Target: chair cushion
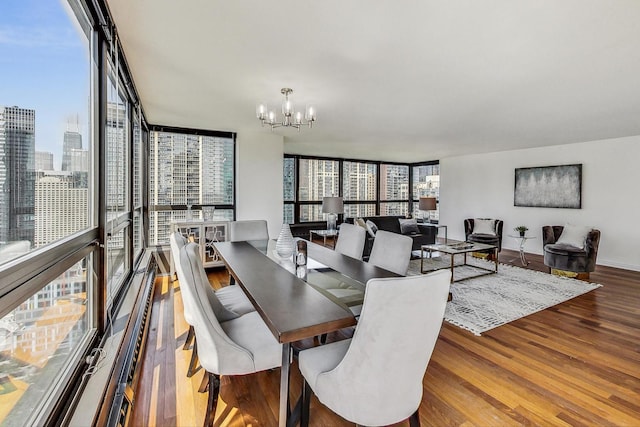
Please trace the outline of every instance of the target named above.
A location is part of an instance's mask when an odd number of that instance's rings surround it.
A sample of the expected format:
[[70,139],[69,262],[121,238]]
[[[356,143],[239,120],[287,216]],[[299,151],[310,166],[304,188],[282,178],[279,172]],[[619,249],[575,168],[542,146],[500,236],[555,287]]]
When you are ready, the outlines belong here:
[[580,249],[584,248],[586,239],[588,234],[592,229],[592,227],[586,226],[578,226],[570,224],[566,224],[563,229],[561,234],[556,242],[558,244],[570,245]]
[[570,255],[576,256],[577,255],[586,255],[586,251],[573,245],[558,243],[554,244],[549,244],[544,247],[545,251],[555,255],[569,256]]
[[254,311],[241,316],[235,319],[221,323],[221,327],[230,339],[238,345],[249,351],[253,357],[255,371],[259,371],[273,368],[281,366],[282,350],[282,346],[275,338],[258,313]]
[[240,286],[235,285],[233,286],[226,286],[216,291],[215,294],[219,301],[228,309],[241,316],[242,315],[256,310]]
[[317,379],[319,374],[333,370],[343,359],[351,343],[351,339],[344,340],[304,350],[299,353],[299,368],[302,374],[309,384],[312,389],[315,389]]
[[418,228],[417,221],[414,219],[398,219],[400,225],[401,233],[406,235],[407,234],[416,234],[420,233],[420,232]]
[[487,219],[475,218],[473,228],[473,234],[483,234],[496,236],[495,224],[495,220],[491,219]]
[[499,237],[494,234],[493,235],[489,234],[486,234],[474,233],[470,235],[469,235],[467,240],[471,242],[473,242],[493,245],[497,245],[499,240]]

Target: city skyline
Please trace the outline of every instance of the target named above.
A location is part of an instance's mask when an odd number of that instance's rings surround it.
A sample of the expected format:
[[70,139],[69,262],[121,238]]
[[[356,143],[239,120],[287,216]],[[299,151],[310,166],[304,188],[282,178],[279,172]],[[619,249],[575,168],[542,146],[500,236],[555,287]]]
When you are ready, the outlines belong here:
[[3,83],[0,92],[0,106],[11,107],[16,106],[24,109],[35,110],[35,150],[54,154],[54,169],[61,170],[63,140],[69,118],[78,116],[83,140],[87,142],[89,94],[88,44],[84,35],[77,37],[81,30],[66,1],[43,2],[38,0],[4,0],[0,17],[0,79]]

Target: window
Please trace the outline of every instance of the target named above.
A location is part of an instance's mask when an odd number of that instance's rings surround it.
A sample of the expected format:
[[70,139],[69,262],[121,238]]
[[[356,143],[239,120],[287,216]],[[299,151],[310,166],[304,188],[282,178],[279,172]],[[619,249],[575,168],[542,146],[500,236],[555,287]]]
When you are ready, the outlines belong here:
[[381,164],[380,167],[380,215],[398,215],[405,216],[409,214],[408,210],[409,206],[408,202],[409,198],[409,165],[385,164]]
[[235,216],[234,185],[234,166],[235,134],[220,132],[212,132],[181,130],[169,131],[153,129],[150,133],[150,166],[149,171],[150,193],[150,222],[149,231],[151,244],[167,244],[172,220],[186,220],[189,211],[193,219],[233,220]]
[[335,196],[339,195],[339,184],[340,174],[339,161],[334,160],[314,159],[300,158],[299,164],[298,200],[304,202],[316,202],[314,203],[300,205],[300,222],[315,221],[319,221],[323,220],[323,216],[321,208],[323,196]]
[[[439,202],[439,169],[440,165],[436,163],[435,164],[413,165],[412,168],[412,178],[413,187],[412,191],[413,207],[414,216],[421,217],[427,214],[426,212],[418,212],[418,201],[420,197],[435,197]],[[439,217],[439,210],[427,213],[432,220],[437,220]]]
[[95,213],[93,181],[93,127],[90,100],[95,100],[96,87],[91,77],[97,55],[91,43],[91,23],[76,0],[61,2],[26,2],[12,0],[3,2],[0,24],[3,33],[0,49],[3,64],[0,68],[0,188],[0,373],[0,425],[34,425],[52,409],[52,399],[71,379],[72,369],[80,364],[81,355],[87,350],[90,334],[95,333],[95,301],[93,284],[97,226],[90,213]]
[[284,223],[291,224],[295,222],[295,204],[294,206],[296,190],[295,170],[296,159],[292,157],[285,157],[283,164],[283,198],[284,202],[283,211],[283,217]]
[[0,43],[0,56],[4,59],[0,70],[0,151],[2,157],[0,167],[0,264],[35,249],[52,243],[89,226],[88,208],[91,195],[88,185],[90,142],[88,138],[89,120],[88,100],[90,91],[89,74],[90,60],[88,39],[77,32],[75,19],[60,3],[39,2],[34,4],[16,1],[3,2],[0,24],[4,34]]
[[428,195],[439,196],[439,163],[435,161],[413,164],[396,164],[362,160],[316,158],[288,155],[284,159],[283,181],[284,185],[284,204],[283,211],[285,222],[292,223],[323,220],[322,201],[323,196],[339,195],[343,197],[344,207],[344,218],[352,218],[379,215],[412,216],[420,218],[425,214],[417,211],[418,195]]
[[378,176],[377,172],[378,168],[376,163],[357,162],[351,161],[343,161],[343,189],[342,193],[344,202],[344,213],[345,217],[356,217],[371,216],[375,215],[377,200],[377,180]]
[[9,313],[0,319],[0,357],[3,375],[0,382],[0,422],[4,425],[23,425],[43,403],[47,399],[53,385],[69,369],[70,361],[92,324],[88,310],[91,301],[87,277],[87,266],[92,264],[88,258],[79,262]]

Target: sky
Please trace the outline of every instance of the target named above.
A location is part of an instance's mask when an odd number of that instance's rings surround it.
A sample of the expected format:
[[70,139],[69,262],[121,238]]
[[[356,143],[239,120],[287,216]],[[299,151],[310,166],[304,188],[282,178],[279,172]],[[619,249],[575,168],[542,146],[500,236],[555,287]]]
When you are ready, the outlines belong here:
[[36,127],[35,142],[37,151],[48,151],[54,153],[54,167],[59,170],[62,154],[63,135],[67,127],[67,118],[79,116],[83,138],[83,148],[88,148],[87,143],[89,96],[89,43],[65,0],[0,0],[0,106],[16,106],[35,110],[35,121]]

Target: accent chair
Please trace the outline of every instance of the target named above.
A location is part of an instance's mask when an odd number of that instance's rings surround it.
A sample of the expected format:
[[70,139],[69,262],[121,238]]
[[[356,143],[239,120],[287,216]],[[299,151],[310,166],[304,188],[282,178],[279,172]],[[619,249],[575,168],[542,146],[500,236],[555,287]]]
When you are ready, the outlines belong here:
[[567,271],[577,273],[580,278],[588,278],[590,272],[595,271],[598,248],[601,233],[599,230],[588,227],[579,227],[568,225],[562,226],[542,226],[544,258],[544,264],[552,270],[556,270]]
[[469,242],[488,244],[497,246],[499,252],[501,251],[503,227],[503,221],[498,219],[482,218],[468,218],[464,220],[465,236],[465,240]]

